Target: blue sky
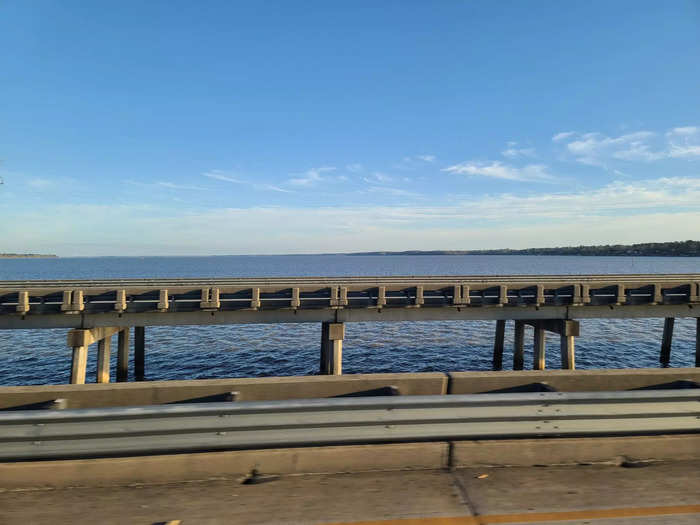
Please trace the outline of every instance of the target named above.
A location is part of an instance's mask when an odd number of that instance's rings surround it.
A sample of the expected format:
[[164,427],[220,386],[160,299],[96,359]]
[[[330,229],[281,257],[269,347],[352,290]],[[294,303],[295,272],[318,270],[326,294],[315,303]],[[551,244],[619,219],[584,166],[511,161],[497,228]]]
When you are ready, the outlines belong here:
[[50,252],[62,255],[145,255],[336,252],[419,249],[466,249],[640,242],[700,238],[700,1],[485,2],[467,1],[90,2],[6,0],[0,6],[0,188],[0,252]]

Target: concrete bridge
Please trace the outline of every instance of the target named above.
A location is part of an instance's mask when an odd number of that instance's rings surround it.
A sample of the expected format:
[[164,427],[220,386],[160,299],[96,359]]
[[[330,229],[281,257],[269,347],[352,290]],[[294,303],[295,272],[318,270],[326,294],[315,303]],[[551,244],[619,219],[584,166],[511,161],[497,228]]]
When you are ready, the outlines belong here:
[[661,364],[669,363],[675,317],[697,318],[696,366],[700,362],[700,274],[645,275],[627,274],[623,275],[543,275],[378,277],[220,278],[23,281],[0,281],[0,329],[70,328],[67,344],[72,348],[71,383],[84,383],[88,346],[98,343],[97,382],[109,382],[110,337],[118,333],[117,381],[125,381],[128,376],[130,327],[134,327],[134,372],[137,379],[143,379],[145,368],[145,327],[161,325],[201,325],[259,323],[322,323],[321,336],[320,371],[325,374],[342,374],[342,345],[345,322],[376,321],[495,320],[493,369],[501,370],[506,320],[514,321],[514,369],[523,369],[524,326],[534,326],[534,369],[545,369],[545,333],[549,331],[559,335],[563,368],[575,369],[574,339],[581,333],[578,320],[596,318],[665,318],[660,357]]

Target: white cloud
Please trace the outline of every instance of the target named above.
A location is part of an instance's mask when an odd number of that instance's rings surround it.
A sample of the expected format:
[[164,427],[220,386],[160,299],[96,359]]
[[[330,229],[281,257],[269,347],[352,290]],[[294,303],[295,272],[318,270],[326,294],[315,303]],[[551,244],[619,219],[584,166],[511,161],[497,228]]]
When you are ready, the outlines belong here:
[[508,158],[529,157],[534,157],[536,156],[534,148],[515,148],[515,143],[509,143],[509,147],[501,152],[503,156]]
[[450,173],[478,176],[482,176],[499,179],[520,181],[543,182],[555,180],[553,176],[548,173],[547,166],[540,164],[532,164],[521,167],[517,167],[498,161],[478,162],[480,161],[468,161],[441,169],[444,171]]
[[669,158],[687,158],[700,157],[700,128],[692,126],[674,128],[664,134],[665,140],[656,133],[649,131],[639,131],[614,137],[610,137],[598,132],[579,134],[569,132],[557,134],[554,138],[559,142],[566,142],[565,146],[567,151],[578,162],[589,165],[606,166],[609,162],[617,160],[648,163]]
[[363,164],[359,163],[352,163],[354,164],[350,164],[346,165],[346,171],[353,173],[358,173],[364,171],[364,167]]
[[393,165],[393,168],[397,169],[406,170],[414,170],[419,169],[424,167],[426,163],[434,163],[437,158],[435,155],[429,154],[424,154],[420,155],[408,156],[402,158],[399,162]]
[[324,166],[325,167],[313,168],[308,170],[304,173],[297,177],[292,178],[288,180],[288,183],[297,186],[311,186],[323,180],[324,180],[323,173],[335,171],[336,167]]
[[203,176],[213,179],[233,183],[240,184],[244,184],[245,181],[235,178],[225,174],[219,170],[212,170],[207,172],[203,173]]
[[159,181],[155,183],[158,186],[176,190],[186,190],[203,191],[207,189],[202,187],[191,185],[183,185],[166,181]]
[[363,178],[363,181],[370,184],[383,184],[393,182],[394,178],[384,173],[380,172],[375,172],[368,176]]
[[687,158],[700,157],[700,127],[692,126],[678,127],[673,129],[666,133],[669,145],[668,155],[673,158]]
[[563,141],[564,140],[576,134],[575,132],[571,131],[567,132],[561,132],[556,134],[552,137],[552,141],[557,142]]
[[[63,255],[281,253],[364,251],[372,250],[490,248],[656,241],[697,237],[697,226],[700,222],[700,177],[668,177],[632,182],[615,182],[603,187],[570,192],[542,193],[525,196],[504,194],[481,197],[465,196],[462,202],[449,206],[329,206],[308,208],[272,207],[186,209],[181,206],[170,208],[141,205],[105,205],[51,204],[39,209],[5,203],[3,243],[14,251],[50,251]],[[74,242],[76,230],[81,232],[81,243]],[[375,192],[387,191],[378,187]]]
[[33,189],[42,190],[50,188],[54,186],[55,182],[52,180],[44,178],[32,178],[27,180],[26,184]]
[[700,127],[694,126],[686,126],[684,127],[677,127],[670,130],[665,134],[668,136],[672,136],[676,135],[681,136],[687,136],[698,135],[700,132]]

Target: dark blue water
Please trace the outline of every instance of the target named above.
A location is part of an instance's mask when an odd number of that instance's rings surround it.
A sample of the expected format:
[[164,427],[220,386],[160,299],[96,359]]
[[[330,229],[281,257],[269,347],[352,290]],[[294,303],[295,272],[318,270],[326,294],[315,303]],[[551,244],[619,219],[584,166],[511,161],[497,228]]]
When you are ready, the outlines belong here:
[[[581,274],[634,273],[700,273],[700,258],[520,256],[314,256],[137,257],[30,259],[0,259],[0,280],[29,279],[151,277],[337,276],[351,275]],[[155,380],[315,374],[318,368],[320,329],[318,324],[250,325],[175,327],[153,327],[147,329],[147,379]],[[343,366],[346,373],[490,370],[494,322],[466,321],[409,323],[350,323],[346,325]],[[657,366],[663,319],[587,320],[581,322],[582,334],[576,341],[576,368],[624,368]],[[0,385],[68,383],[70,364],[70,349],[65,346],[66,330],[0,330]],[[678,319],[675,326],[671,366],[690,366],[694,365],[695,319]],[[547,343],[547,367],[559,368],[558,337],[551,336]],[[532,365],[532,331],[526,330],[526,369]],[[507,326],[505,364],[512,358],[512,325]],[[96,352],[91,347],[88,375],[94,381]]]

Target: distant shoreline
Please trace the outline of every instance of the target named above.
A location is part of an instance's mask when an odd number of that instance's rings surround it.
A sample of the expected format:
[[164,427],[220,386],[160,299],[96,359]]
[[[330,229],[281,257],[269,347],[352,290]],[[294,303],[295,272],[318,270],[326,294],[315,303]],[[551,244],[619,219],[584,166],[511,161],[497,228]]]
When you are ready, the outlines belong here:
[[59,256],[52,254],[16,254],[10,253],[8,254],[0,254],[0,258],[8,259],[27,258],[56,258]]
[[353,256],[377,256],[438,255],[525,255],[542,256],[549,255],[582,256],[652,256],[683,257],[700,257],[700,241],[689,240],[676,242],[634,244],[630,245],[609,245],[543,248],[513,249],[463,250],[413,250],[393,252],[389,251],[360,252],[346,254]]

